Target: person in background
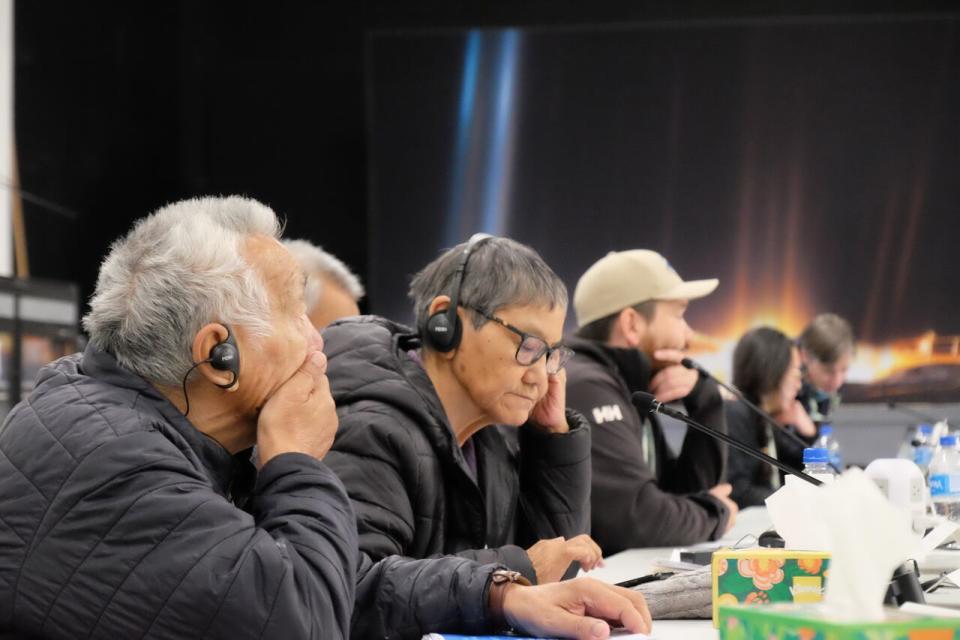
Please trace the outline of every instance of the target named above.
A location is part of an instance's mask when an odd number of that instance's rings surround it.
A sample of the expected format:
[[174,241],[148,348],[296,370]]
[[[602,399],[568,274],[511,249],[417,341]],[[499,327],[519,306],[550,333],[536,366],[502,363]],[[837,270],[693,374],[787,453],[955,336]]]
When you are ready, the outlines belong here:
[[277,238],[281,227],[274,211],[255,201],[233,196],[176,202],[137,222],[127,236],[114,243],[101,266],[96,289],[83,324],[91,339],[83,353],[62,358],[42,369],[32,394],[13,409],[0,430],[0,582],[0,636],[59,638],[418,638],[430,631],[489,633],[515,627],[533,635],[603,638],[611,633],[607,621],[648,632],[649,615],[639,594],[586,579],[539,587],[522,587],[517,574],[457,557],[417,561],[393,556],[375,564],[358,551],[355,516],[345,490],[324,460],[338,427],[321,338],[305,315],[303,273]]
[[319,331],[339,318],[360,315],[358,303],[365,293],[364,288],[358,276],[351,271],[340,259],[306,240],[298,239],[284,239],[283,244],[298,262],[307,279],[304,295],[308,318]]
[[798,340],[803,373],[803,384],[797,397],[817,426],[828,420],[829,415],[840,403],[839,391],[846,379],[854,352],[855,347],[853,331],[848,321],[833,313],[823,313],[815,317],[802,332]]
[[[726,402],[727,423],[731,437],[763,451],[769,455],[798,469],[802,468],[802,445],[784,434],[782,430],[789,430],[804,440],[811,441],[816,435],[816,427],[796,397],[801,385],[800,354],[791,339],[778,330],[770,327],[759,327],[744,334],[736,345],[733,358],[733,383],[748,400],[773,417],[784,429],[776,429],[756,415],[740,399]],[[729,455],[728,478],[733,487],[732,497],[741,508],[763,505],[766,498],[782,484],[782,472],[731,447]]]
[[670,452],[658,417],[638,414],[629,397],[636,391],[652,392],[663,403],[680,401],[691,418],[722,431],[726,431],[722,400],[716,383],[679,364],[692,332],[683,316],[690,301],[710,294],[718,285],[717,279],[684,282],[664,258],[651,250],[612,252],[589,268],[579,280],[573,298],[579,330],[567,343],[577,352],[568,366],[568,405],[584,414],[592,423],[592,534],[607,554],[634,547],[685,545],[719,538],[733,525],[738,509],[729,496],[731,487],[723,481],[727,446],[697,431],[688,430],[679,457]]
[[440,554],[456,554],[480,561],[502,563],[538,583],[554,582],[578,566],[588,570],[601,563],[601,550],[589,536],[590,428],[580,414],[566,410],[564,366],[571,352],[560,342],[568,295],[562,282],[533,249],[508,239],[480,236],[444,252],[413,277],[410,288],[418,331],[373,315],[339,321],[324,331],[334,396],[341,426],[327,462],[343,481],[357,513],[361,549],[375,560],[394,554],[420,558]]

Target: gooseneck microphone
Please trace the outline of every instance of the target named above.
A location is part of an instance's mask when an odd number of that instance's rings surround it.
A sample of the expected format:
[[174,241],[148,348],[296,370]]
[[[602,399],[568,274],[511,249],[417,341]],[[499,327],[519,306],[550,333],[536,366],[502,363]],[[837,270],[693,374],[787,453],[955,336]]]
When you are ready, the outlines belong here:
[[[744,394],[735,386],[724,383],[701,365],[690,358],[682,358],[681,365],[688,369],[694,370],[705,377],[711,380],[734,395],[757,416],[796,444],[804,449],[813,446],[779,423],[768,413],[746,398]],[[829,465],[838,475],[842,472],[830,461]]]
[[913,417],[927,423],[934,424],[938,422],[936,418],[907,406],[891,401],[887,401],[887,408],[892,411],[896,411]]
[[801,471],[792,468],[776,459],[717,430],[699,423],[683,413],[670,409],[657,400],[654,395],[646,392],[639,391],[633,393],[631,398],[634,405],[641,413],[662,414],[680,421],[710,436],[722,441],[756,459],[769,464],[787,473],[800,478],[816,486],[822,485],[821,481]]

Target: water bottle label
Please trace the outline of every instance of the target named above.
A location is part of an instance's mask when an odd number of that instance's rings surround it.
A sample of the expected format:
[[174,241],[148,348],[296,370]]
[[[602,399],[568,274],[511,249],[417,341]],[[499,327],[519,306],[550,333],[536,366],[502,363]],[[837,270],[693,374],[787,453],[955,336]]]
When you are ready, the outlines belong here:
[[914,459],[916,464],[922,467],[926,467],[930,464],[933,454],[933,449],[928,447],[922,447],[922,446],[915,449]]
[[931,497],[946,497],[955,496],[960,497],[960,474],[949,474],[940,473],[931,475],[929,480]]

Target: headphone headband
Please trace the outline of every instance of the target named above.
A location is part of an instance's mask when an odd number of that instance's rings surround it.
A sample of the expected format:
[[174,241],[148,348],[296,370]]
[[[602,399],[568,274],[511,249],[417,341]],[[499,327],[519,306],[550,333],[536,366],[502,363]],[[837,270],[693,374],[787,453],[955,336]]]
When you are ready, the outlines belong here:
[[481,233],[476,233],[470,237],[462,253],[462,257],[456,269],[447,314],[451,328],[457,320],[457,309],[458,308],[462,285],[470,256],[477,248],[487,240],[492,238],[491,234]]
[[462,330],[462,325],[457,314],[461,293],[462,284],[465,277],[469,259],[473,252],[485,241],[493,237],[483,233],[476,233],[467,241],[455,270],[450,292],[450,302],[445,310],[437,312],[428,317],[420,329],[422,338],[426,344],[436,351],[445,353],[455,349],[459,343]]

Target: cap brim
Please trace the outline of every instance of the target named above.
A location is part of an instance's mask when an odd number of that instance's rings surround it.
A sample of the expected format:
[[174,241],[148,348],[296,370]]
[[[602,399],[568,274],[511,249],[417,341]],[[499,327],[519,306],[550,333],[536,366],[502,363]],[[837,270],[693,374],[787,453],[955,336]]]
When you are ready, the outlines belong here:
[[665,294],[657,296],[657,299],[666,300],[691,300],[704,297],[713,292],[717,287],[719,283],[719,279],[707,279],[693,281],[683,282]]

